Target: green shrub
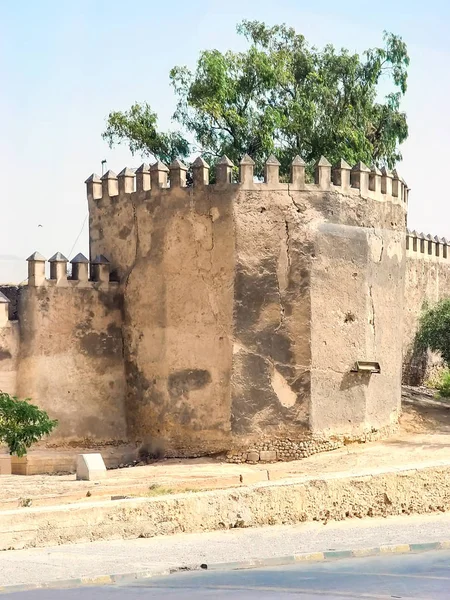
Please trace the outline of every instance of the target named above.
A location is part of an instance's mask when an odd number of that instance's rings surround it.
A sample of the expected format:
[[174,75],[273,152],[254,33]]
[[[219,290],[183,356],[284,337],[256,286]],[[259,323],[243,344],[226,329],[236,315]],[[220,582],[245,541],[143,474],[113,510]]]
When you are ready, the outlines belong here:
[[416,341],[419,347],[423,349],[429,348],[434,351],[439,351],[445,362],[450,366],[450,299],[443,299],[432,307],[425,308],[421,316]]
[[450,398],[450,370],[446,369],[442,373],[437,384],[436,383],[436,388],[439,392],[439,396],[447,398]]
[[10,454],[14,454],[20,457],[26,455],[28,448],[46,435],[49,435],[57,425],[57,421],[50,419],[46,412],[29,403],[30,399],[20,400],[16,397],[0,391],[0,442],[8,446]]

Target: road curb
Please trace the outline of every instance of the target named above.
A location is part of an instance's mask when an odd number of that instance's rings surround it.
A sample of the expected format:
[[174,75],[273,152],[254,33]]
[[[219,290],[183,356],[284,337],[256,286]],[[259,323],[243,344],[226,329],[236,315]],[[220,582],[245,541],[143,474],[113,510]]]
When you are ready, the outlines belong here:
[[0,594],[27,591],[41,589],[62,589],[93,586],[126,584],[137,580],[148,579],[188,571],[211,570],[215,571],[222,570],[242,570],[261,567],[287,566],[307,562],[320,562],[328,560],[336,560],[348,558],[356,558],[386,555],[416,553],[450,549],[450,540],[438,542],[389,545],[351,550],[332,550],[258,559],[245,561],[184,566],[177,568],[163,568],[159,571],[143,571],[127,573],[76,578],[67,580],[56,580],[46,583],[0,586]]

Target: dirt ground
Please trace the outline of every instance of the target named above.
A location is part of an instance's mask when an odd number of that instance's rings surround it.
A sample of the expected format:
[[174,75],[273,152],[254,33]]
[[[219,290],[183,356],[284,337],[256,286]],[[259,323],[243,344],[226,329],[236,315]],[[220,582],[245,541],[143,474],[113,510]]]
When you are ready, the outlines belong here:
[[437,399],[435,396],[435,391],[424,387],[416,388],[404,385],[402,399],[403,399],[402,408],[401,427],[400,431],[404,434],[414,434],[418,433],[433,434],[450,434],[450,399]]
[[240,486],[267,480],[278,480],[329,473],[348,474],[366,468],[376,473],[394,465],[399,467],[437,464],[450,458],[450,404],[436,400],[428,390],[415,388],[404,388],[403,413],[398,433],[385,441],[350,445],[327,453],[317,454],[306,459],[286,463],[280,462],[268,464],[231,464],[211,459],[178,459],[163,460],[149,465],[111,470],[107,472],[107,478],[98,482],[77,482],[74,475],[53,476],[43,475],[27,476],[2,476],[0,483],[0,510],[31,506],[42,506],[69,503],[79,503],[112,497],[154,496],[173,493],[179,491],[195,491]]

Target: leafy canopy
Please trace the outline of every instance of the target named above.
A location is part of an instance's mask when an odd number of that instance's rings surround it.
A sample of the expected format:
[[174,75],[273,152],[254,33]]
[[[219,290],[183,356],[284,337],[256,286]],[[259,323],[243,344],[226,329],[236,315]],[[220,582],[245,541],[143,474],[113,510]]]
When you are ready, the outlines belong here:
[[435,305],[424,310],[421,316],[419,327],[416,340],[419,346],[424,349],[429,348],[434,351],[439,351],[446,363],[450,366],[450,298],[440,300],[436,305]]
[[[242,21],[236,30],[248,40],[248,50],[241,52],[206,50],[200,54],[195,71],[178,66],[171,69],[170,78],[178,102],[172,119],[182,128],[175,132],[164,133],[157,130],[157,116],[148,104],[135,104],[126,112],[110,112],[103,137],[111,144],[126,142],[132,153],[151,155],[160,160],[169,161],[176,157],[185,158],[195,151],[199,151],[213,162],[225,153],[236,163],[246,152],[253,157],[260,172],[264,161],[273,152],[282,163],[281,172],[286,172],[293,157],[298,154],[309,164],[323,155],[333,162],[343,158],[351,164],[359,161],[391,168],[402,158],[398,147],[408,136],[406,114],[400,111],[400,102],[407,89],[407,69],[409,62],[406,45],[399,36],[384,32],[384,47],[369,49],[361,56],[344,49],[337,51],[331,44],[322,49],[310,46],[303,36],[284,24],[271,27],[257,21]],[[381,88],[386,94],[380,99]]]
[[21,400],[4,392],[0,392],[0,442],[7,445],[11,454],[15,454],[19,457],[26,455],[27,449],[46,435],[50,434],[57,424],[57,421],[50,419],[46,412],[29,403],[29,399],[25,400]]

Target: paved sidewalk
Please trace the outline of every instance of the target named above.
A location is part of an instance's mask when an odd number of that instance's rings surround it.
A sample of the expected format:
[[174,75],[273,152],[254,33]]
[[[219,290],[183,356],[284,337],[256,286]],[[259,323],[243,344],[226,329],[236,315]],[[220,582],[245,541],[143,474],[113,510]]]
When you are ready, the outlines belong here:
[[293,526],[277,526],[254,529],[237,529],[228,531],[198,534],[181,534],[159,538],[77,544],[38,549],[0,552],[0,585],[38,584],[47,582],[125,573],[142,572],[157,574],[166,570],[189,566],[271,558],[303,553],[331,550],[354,550],[385,545],[416,544],[450,540],[450,514],[439,515],[394,517],[383,519],[370,519],[323,523],[309,523]]

